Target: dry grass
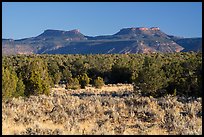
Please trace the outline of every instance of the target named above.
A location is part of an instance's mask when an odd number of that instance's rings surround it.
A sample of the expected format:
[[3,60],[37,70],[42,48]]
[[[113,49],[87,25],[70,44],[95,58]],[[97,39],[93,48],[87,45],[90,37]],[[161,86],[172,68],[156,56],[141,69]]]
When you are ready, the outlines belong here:
[[3,134],[27,134],[31,135],[36,134],[72,134],[76,135],[89,134],[100,135],[109,134],[118,135],[116,134],[135,135],[155,135],[162,134],[167,135],[171,134],[175,135],[186,134],[195,134],[202,135],[202,97],[195,100],[168,96],[160,98],[156,98],[136,96],[131,95],[133,89],[131,85],[107,85],[100,89],[96,89],[92,87],[87,87],[86,89],[74,90],[66,90],[63,88],[53,88],[49,97],[42,95],[37,97],[33,96],[25,99],[23,98],[13,99],[7,102],[3,102],[2,107],[2,130]]

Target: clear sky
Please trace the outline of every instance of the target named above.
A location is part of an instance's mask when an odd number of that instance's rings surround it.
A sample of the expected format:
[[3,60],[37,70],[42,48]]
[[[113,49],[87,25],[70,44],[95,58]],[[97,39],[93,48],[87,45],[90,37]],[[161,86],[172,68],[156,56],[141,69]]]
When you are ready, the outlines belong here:
[[123,28],[132,27],[158,27],[164,32],[168,34],[173,35],[187,37],[202,37],[202,2],[42,2],[2,2],[2,38],[10,38],[17,39],[36,36],[42,33],[44,30],[49,29],[66,30],[79,29],[82,34],[89,36],[105,35],[114,34]]

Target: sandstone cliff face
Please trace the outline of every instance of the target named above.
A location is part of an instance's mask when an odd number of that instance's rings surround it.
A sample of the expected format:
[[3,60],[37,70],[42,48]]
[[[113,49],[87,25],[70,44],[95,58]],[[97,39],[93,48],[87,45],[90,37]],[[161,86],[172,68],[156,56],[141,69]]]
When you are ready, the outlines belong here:
[[66,90],[63,88],[53,88],[49,97],[44,95],[36,96],[32,96],[29,98],[23,98],[13,99],[6,102],[2,102],[2,130],[3,134],[23,134],[32,135],[36,134],[40,135],[77,134],[98,134],[96,135],[109,134],[117,135],[126,134],[138,135],[145,134],[202,134],[202,99],[200,98],[195,100],[191,99],[168,96],[156,99],[157,98],[148,97],[134,96],[131,94],[133,89],[132,85],[121,85],[109,85],[99,90],[91,87],[81,90]]

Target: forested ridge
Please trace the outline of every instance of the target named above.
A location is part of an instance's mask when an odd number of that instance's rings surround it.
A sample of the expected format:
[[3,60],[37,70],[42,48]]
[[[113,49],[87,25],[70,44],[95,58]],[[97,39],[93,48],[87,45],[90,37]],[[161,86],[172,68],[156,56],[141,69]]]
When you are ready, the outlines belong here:
[[104,84],[127,83],[133,83],[134,85],[135,94],[141,94],[147,96],[152,96],[157,97],[169,94],[191,96],[201,96],[202,92],[202,53],[188,52],[182,52],[178,53],[163,53],[141,54],[106,54],[82,55],[78,54],[72,55],[50,55],[46,54],[38,55],[24,55],[2,56],[2,96],[4,100],[11,97],[26,96],[44,94],[49,95],[50,88],[57,84],[63,83],[66,84],[66,88],[70,88],[74,89],[83,88],[89,84],[99,88]]

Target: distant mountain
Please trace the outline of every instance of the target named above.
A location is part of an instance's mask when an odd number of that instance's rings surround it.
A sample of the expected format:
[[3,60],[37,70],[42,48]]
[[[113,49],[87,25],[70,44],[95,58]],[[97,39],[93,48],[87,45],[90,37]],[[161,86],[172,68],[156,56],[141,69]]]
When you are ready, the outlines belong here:
[[45,30],[43,33],[36,37],[36,39],[44,39],[48,40],[49,39],[64,40],[68,41],[69,40],[84,40],[86,39],[84,35],[80,33],[80,31],[76,29],[74,30],[68,31],[52,30]]
[[183,49],[182,52],[195,51],[195,52],[202,51],[202,38],[185,38],[181,39],[175,40],[175,42],[182,46],[183,47],[185,48]]
[[96,36],[97,37],[87,36],[83,35],[80,31],[76,29],[71,31],[53,30],[46,30],[41,34],[35,37],[28,38],[16,40],[10,39],[2,39],[2,53],[7,55],[14,54],[107,54],[118,53],[122,54],[131,53],[142,53],[165,52],[163,53],[170,52],[175,52],[198,51],[202,51],[202,38],[185,38],[168,35],[161,31],[158,27],[147,28],[141,27],[137,28],[123,28],[118,32],[112,35]]

